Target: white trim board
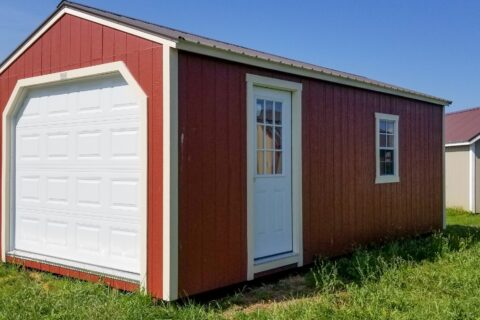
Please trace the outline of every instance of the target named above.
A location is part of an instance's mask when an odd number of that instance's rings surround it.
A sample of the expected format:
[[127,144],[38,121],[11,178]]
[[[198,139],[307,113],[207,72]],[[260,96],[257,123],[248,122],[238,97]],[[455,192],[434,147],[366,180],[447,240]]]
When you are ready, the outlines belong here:
[[140,188],[141,200],[139,204],[140,220],[140,285],[142,289],[146,289],[147,283],[147,189],[147,171],[148,163],[147,150],[148,144],[147,137],[148,127],[147,116],[147,96],[131,74],[126,66],[123,62],[114,62],[95,66],[72,70],[41,76],[19,80],[14,89],[3,112],[2,163],[2,206],[1,210],[2,228],[2,261],[6,262],[7,252],[13,250],[11,238],[11,216],[12,208],[10,207],[12,182],[14,178],[14,173],[10,169],[15,160],[12,150],[12,145],[14,136],[12,123],[15,112],[30,89],[36,88],[44,86],[86,79],[111,74],[120,74],[137,96],[137,102],[141,109],[140,114],[140,162],[141,160]]
[[168,301],[176,300],[178,297],[178,52],[174,49],[163,45],[163,81],[164,89],[163,102],[163,300]]
[[14,62],[31,46],[44,34],[59,20],[66,14],[68,14],[105,26],[133,35],[170,47],[176,47],[176,42],[172,41],[151,33],[141,30],[116,22],[106,19],[71,8],[65,7],[52,16],[48,21],[43,24],[40,29],[36,32],[19,48],[13,54],[0,68],[0,75],[4,71]]
[[[247,123],[247,212],[247,280],[253,280],[256,273],[296,263],[299,267],[303,265],[303,234],[302,211],[302,140],[301,138],[302,126],[301,114],[302,110],[302,84],[278,79],[260,76],[251,74],[246,74],[247,90],[247,101],[246,105]],[[292,143],[292,210],[293,251],[292,255],[276,260],[269,261],[263,264],[255,264],[254,257],[254,232],[253,227],[255,218],[254,215],[254,203],[253,201],[255,157],[254,152],[254,113],[253,96],[254,86],[287,91],[291,92],[292,98]]]
[[480,140],[480,134],[469,141],[465,142],[461,142],[445,144],[446,147],[453,147],[462,146],[466,146],[474,144],[478,141]]
[[476,177],[476,145],[477,144],[473,143],[470,145],[469,154],[469,209],[472,213],[476,211],[476,201],[475,197],[476,189],[475,183]]
[[442,121],[442,198],[442,207],[443,205],[442,212],[442,220],[443,226],[442,224],[443,229],[446,229],[446,178],[445,163],[446,153],[445,155],[446,150],[445,143],[445,107],[443,107],[442,114],[443,112]]

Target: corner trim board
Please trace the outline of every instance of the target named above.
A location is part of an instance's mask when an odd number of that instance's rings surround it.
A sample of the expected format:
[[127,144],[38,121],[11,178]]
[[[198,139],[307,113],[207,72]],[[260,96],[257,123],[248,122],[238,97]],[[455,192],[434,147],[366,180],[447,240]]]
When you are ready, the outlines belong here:
[[443,112],[442,119],[442,217],[443,229],[446,229],[446,180],[445,161],[446,157],[445,152],[446,154],[445,135],[445,107],[443,107],[442,114]]
[[476,211],[476,201],[475,197],[476,191],[475,181],[476,175],[476,145],[477,144],[473,143],[470,145],[469,154],[469,209],[472,213]]
[[167,301],[177,300],[178,296],[178,54],[177,50],[167,46],[163,46],[163,145],[163,299]]

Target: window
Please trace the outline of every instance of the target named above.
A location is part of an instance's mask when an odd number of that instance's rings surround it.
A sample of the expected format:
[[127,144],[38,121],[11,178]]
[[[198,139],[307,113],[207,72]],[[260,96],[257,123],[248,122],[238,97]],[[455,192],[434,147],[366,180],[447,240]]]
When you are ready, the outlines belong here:
[[257,129],[257,141],[256,145],[257,159],[257,175],[282,175],[282,159],[283,153],[282,138],[282,110],[283,104],[279,101],[275,101],[267,99],[256,99]]
[[398,129],[399,117],[395,115],[375,113],[376,123],[376,183],[390,183],[399,182],[399,166]]

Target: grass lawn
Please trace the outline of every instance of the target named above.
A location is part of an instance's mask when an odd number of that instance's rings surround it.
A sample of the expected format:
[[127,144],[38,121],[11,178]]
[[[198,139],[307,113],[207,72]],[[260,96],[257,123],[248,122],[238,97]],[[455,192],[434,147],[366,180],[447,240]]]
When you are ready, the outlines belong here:
[[277,282],[246,289],[221,299],[207,303],[189,302],[178,304],[153,303],[150,298],[136,293],[122,293],[98,284],[88,283],[0,264],[0,319],[162,319],[166,318],[181,319],[227,318],[240,319],[429,319],[480,319],[480,217],[451,208],[448,212],[448,227],[445,232],[429,236],[390,243],[379,247],[357,250],[353,255],[332,261],[322,261],[305,274],[288,276]]

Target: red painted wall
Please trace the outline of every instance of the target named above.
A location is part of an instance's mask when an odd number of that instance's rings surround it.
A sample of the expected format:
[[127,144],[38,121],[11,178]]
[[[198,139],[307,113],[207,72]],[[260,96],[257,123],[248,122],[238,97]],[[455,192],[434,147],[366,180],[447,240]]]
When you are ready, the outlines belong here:
[[[246,215],[246,73],[258,74],[302,83],[303,225],[304,263],[312,263],[316,255],[335,256],[350,251],[354,245],[412,234],[428,232],[442,227],[442,108],[428,103],[306,78],[288,75],[184,52],[180,52],[179,57],[180,186],[179,195],[179,290],[181,294],[193,294],[245,281],[247,264]],[[399,114],[400,172],[400,183],[375,185],[375,112]]]
[[124,61],[132,74],[148,96],[148,138],[149,142],[148,153],[148,265],[148,286],[150,293],[157,297],[162,297],[162,178],[163,140],[162,117],[163,86],[162,79],[162,46],[158,44],[66,14],[39,39],[14,63],[0,75],[0,106],[3,110],[18,79],[42,75],[116,61]]

